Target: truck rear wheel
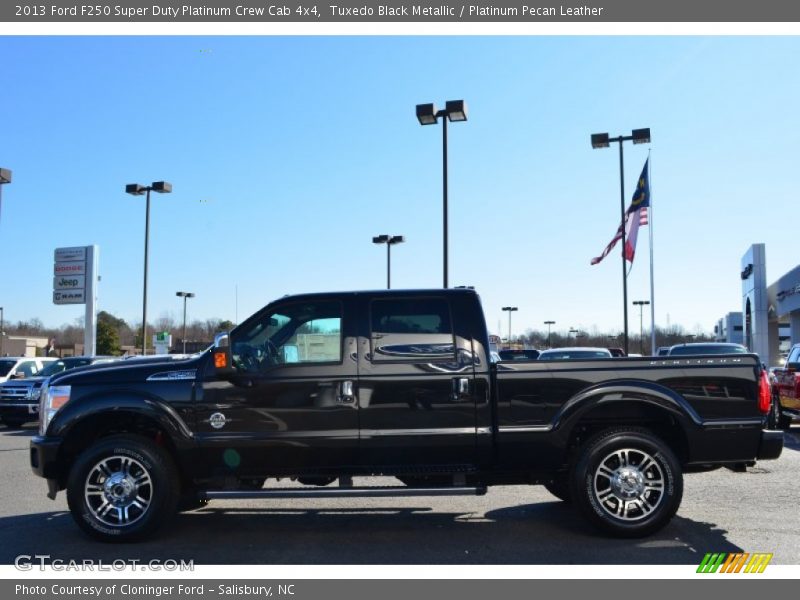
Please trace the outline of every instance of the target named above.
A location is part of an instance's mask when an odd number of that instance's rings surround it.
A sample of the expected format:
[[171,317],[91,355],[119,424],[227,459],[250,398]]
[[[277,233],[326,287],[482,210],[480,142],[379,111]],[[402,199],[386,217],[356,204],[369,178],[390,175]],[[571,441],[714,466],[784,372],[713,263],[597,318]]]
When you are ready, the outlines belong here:
[[179,481],[173,460],[163,448],[142,436],[126,434],[100,439],[79,456],[70,470],[67,487],[67,500],[73,518],[84,532],[99,540],[109,542],[125,542],[141,540],[154,533],[166,518],[174,514],[179,495]]
[[589,440],[583,448],[572,474],[571,485],[573,502],[586,518],[601,530],[619,537],[641,537],[651,534],[665,526],[675,514],[681,502],[683,487],[681,467],[674,454],[664,442],[647,430],[636,428],[625,428],[605,431]]

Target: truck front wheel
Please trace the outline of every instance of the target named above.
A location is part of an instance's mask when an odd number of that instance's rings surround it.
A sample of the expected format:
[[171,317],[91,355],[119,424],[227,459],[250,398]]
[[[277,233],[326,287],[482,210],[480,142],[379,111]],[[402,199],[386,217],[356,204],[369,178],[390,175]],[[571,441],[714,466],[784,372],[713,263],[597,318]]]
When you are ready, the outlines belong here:
[[619,537],[641,537],[651,534],[665,526],[675,514],[681,502],[683,486],[680,464],[671,450],[664,442],[647,430],[635,428],[625,428],[604,431],[588,441],[583,448],[572,474],[572,497],[578,509],[599,529]]
[[102,541],[115,542],[138,541],[154,533],[167,517],[175,513],[179,492],[179,483],[172,457],[162,448],[143,436],[124,434],[100,439],[78,457],[70,471],[67,487],[67,499],[72,516],[80,528],[89,535]]

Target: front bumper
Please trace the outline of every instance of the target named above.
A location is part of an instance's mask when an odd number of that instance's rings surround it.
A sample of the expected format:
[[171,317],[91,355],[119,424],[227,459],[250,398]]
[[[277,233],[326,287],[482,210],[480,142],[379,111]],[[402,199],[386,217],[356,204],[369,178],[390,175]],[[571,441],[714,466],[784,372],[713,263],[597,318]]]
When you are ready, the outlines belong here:
[[781,455],[784,443],[784,432],[780,430],[762,430],[757,460],[769,460],[776,459]]
[[23,418],[29,421],[38,421],[39,417],[39,402],[30,402],[16,401],[14,402],[4,402],[0,403],[0,417]]
[[60,475],[58,456],[60,447],[62,442],[61,438],[51,438],[40,436],[35,436],[30,443],[30,463],[34,474],[47,479],[58,479]]

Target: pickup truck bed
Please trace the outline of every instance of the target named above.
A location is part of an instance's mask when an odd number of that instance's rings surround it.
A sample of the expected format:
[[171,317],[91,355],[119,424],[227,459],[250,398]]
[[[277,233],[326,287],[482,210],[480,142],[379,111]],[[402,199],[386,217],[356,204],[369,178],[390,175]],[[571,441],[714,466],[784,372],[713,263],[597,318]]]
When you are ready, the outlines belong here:
[[[756,355],[490,363],[488,337],[479,298],[471,289],[309,294],[282,298],[259,311],[229,334],[220,334],[211,349],[187,359],[133,360],[55,376],[41,394],[41,435],[30,443],[33,472],[47,479],[51,497],[66,488],[72,514],[83,531],[103,540],[137,539],[151,534],[175,508],[190,508],[213,498],[274,496],[288,492],[263,486],[269,478],[292,477],[309,487],[296,495],[429,495],[479,493],[496,484],[542,484],[559,497],[572,502],[593,524],[614,535],[642,537],[664,526],[680,506],[683,471],[715,465],[741,465],[780,456],[783,432],[766,429],[770,390]],[[403,484],[390,488],[352,488],[352,476],[393,475]]]

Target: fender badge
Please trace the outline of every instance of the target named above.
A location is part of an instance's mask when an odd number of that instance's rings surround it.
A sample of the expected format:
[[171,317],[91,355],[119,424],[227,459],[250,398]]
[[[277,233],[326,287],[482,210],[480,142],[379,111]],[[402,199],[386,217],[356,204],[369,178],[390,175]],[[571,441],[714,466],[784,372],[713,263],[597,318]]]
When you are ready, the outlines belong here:
[[220,429],[224,427],[227,421],[225,415],[219,412],[218,412],[212,414],[209,418],[208,423],[215,429]]

